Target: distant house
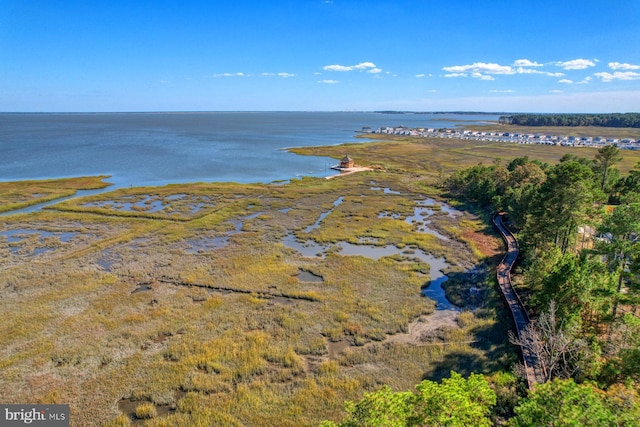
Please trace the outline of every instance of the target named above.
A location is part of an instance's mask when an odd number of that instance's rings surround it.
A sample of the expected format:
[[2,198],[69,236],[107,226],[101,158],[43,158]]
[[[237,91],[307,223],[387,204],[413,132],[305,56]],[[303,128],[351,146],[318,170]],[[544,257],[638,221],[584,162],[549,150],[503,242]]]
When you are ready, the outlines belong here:
[[339,168],[344,169],[346,169],[353,168],[355,164],[353,159],[351,158],[347,155],[345,155],[345,157],[340,161]]

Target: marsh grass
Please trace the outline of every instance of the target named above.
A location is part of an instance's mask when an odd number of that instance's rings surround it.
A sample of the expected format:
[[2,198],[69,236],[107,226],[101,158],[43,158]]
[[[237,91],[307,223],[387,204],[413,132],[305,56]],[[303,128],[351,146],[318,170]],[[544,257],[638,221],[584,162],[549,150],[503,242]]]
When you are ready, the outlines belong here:
[[138,405],[135,409],[135,416],[139,419],[147,419],[156,418],[157,414],[156,408],[154,404],[147,402],[146,403],[142,403]]
[[108,178],[107,176],[94,176],[92,177],[69,178],[46,180],[35,180],[11,182],[0,182],[0,212],[5,212],[68,196],[75,194],[77,190],[87,190],[104,188],[112,184],[102,181]]
[[[71,404],[72,418],[77,425],[128,425],[129,420],[119,411],[118,402],[126,398],[144,405],[140,413],[159,413],[143,422],[149,426],[211,425],[294,426],[317,425],[320,420],[343,418],[343,400],[356,400],[385,382],[398,390],[409,390],[424,377],[434,378],[449,369],[473,369],[487,373],[508,368],[511,361],[500,317],[493,308],[501,303],[487,291],[482,308],[460,314],[458,326],[440,331],[436,341],[413,345],[387,342],[388,336],[407,331],[410,321],[434,311],[434,302],[420,296],[430,266],[403,256],[374,260],[361,256],[342,256],[334,252],[321,257],[305,257],[280,242],[289,233],[318,242],[376,242],[445,256],[455,267],[451,272],[465,272],[469,264],[482,263],[488,256],[481,240],[482,222],[469,213],[451,218],[440,213],[432,217],[434,227],[452,237],[449,243],[419,232],[404,221],[424,195],[439,196],[439,192],[426,184],[437,169],[423,144],[356,144],[352,155],[362,164],[386,164],[391,170],[368,172],[331,180],[312,178],[296,179],[285,185],[198,184],[122,190],[68,203],[64,209],[0,218],[0,229],[74,230],[81,236],[66,243],[46,242],[57,249],[34,257],[5,250],[0,278],[0,370],[0,401],[9,403],[55,401]],[[168,205],[159,217],[132,212],[143,217],[129,217],[116,209],[71,211],[89,201],[148,200],[147,195]],[[227,236],[227,246],[197,253],[189,253],[189,238]],[[176,221],[191,201],[207,197],[211,205]],[[297,280],[300,270],[312,271],[324,280],[316,282]],[[329,355],[328,342],[345,343],[347,350]],[[303,230],[331,210],[316,229],[306,234]],[[399,219],[378,218],[381,211],[398,212]],[[370,187],[389,188],[401,194],[386,194]],[[176,408],[161,415],[159,408],[168,406]],[[100,261],[108,256],[111,261],[106,269]],[[133,293],[143,283],[149,290]]]

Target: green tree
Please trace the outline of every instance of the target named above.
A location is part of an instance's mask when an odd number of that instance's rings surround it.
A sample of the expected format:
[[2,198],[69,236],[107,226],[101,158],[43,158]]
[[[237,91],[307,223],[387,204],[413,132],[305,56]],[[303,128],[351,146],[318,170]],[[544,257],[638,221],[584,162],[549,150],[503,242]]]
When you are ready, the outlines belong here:
[[538,197],[533,203],[530,219],[525,230],[528,243],[541,249],[547,249],[551,244],[560,247],[563,253],[567,251],[575,241],[577,234],[577,227],[586,223],[588,219],[588,212],[593,206],[595,201],[602,198],[601,194],[596,187],[591,168],[575,160],[571,160],[557,164],[548,172],[546,181],[541,186]]
[[546,179],[546,174],[542,168],[538,163],[529,161],[525,158],[519,158],[511,162],[508,167],[510,171],[509,179],[506,187],[504,199],[505,208],[509,211],[511,220],[517,226],[522,228],[525,224],[527,215],[537,197],[540,186]]
[[594,168],[596,172],[600,177],[600,190],[610,193],[612,184],[609,179],[613,165],[622,160],[622,157],[618,148],[612,145],[607,145],[597,150],[598,151],[595,157]]
[[361,426],[372,427],[403,427],[408,425],[408,421],[411,414],[412,405],[415,400],[415,393],[407,392],[394,392],[386,385],[379,390],[370,393],[366,393],[362,399],[356,403],[349,401],[345,403],[345,408],[348,413],[347,417],[337,424],[330,421],[326,421],[321,424],[322,427],[357,427]]
[[492,426],[489,416],[492,408],[496,403],[496,394],[489,386],[483,375],[473,374],[466,380],[459,374],[451,371],[451,377],[443,380],[441,384],[430,381],[424,381],[416,387],[419,393],[414,405],[414,414],[411,420],[411,425],[421,426],[426,425],[459,427],[468,426]]
[[[605,216],[599,231],[604,237],[596,246],[598,252],[605,255],[610,272],[617,277],[617,297],[613,307],[612,317],[615,318],[619,302],[625,281],[629,284],[633,285],[637,280],[640,257],[640,221],[640,204],[632,204],[617,206],[610,215]],[[631,300],[638,295],[627,294],[627,300]],[[632,290],[638,286],[630,286]]]
[[618,386],[612,393],[606,393],[589,384],[578,385],[572,380],[556,380],[535,386],[529,393],[528,397],[522,401],[515,409],[516,416],[509,421],[509,426],[514,427],[581,427],[632,426],[637,425],[638,405],[637,393]]
[[640,202],[640,163],[639,161],[626,177],[619,179],[614,188],[615,198],[622,203],[636,203]]
[[605,310],[611,307],[610,301],[615,292],[615,287],[605,266],[600,260],[591,258],[584,252],[579,255],[566,253],[558,260],[554,266],[542,279],[542,285],[533,297],[534,304],[538,307],[547,307],[551,301],[555,301],[558,317],[564,322],[582,324],[583,328],[597,328],[605,314]]
[[426,380],[416,386],[417,393],[405,392],[393,392],[387,385],[377,391],[365,394],[362,400],[356,403],[348,401],[345,406],[348,415],[338,423],[323,421],[322,427],[366,427],[434,426],[463,427],[471,426],[488,427],[492,425],[490,418],[491,409],[496,403],[496,395],[483,375],[473,374],[467,379],[452,371],[450,378],[444,379],[440,384]]

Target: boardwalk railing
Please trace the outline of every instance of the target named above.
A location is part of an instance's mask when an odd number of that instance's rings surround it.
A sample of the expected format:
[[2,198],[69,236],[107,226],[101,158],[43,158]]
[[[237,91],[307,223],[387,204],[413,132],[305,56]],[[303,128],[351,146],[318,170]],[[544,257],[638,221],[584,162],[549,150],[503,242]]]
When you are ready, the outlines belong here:
[[[521,300],[513,287],[511,280],[511,271],[519,254],[519,247],[517,241],[513,235],[503,223],[503,215],[499,214],[495,214],[493,218],[493,222],[502,236],[507,246],[507,252],[503,258],[497,269],[497,279],[501,293],[510,310],[516,329],[520,343],[527,342],[527,338],[524,335],[524,331],[531,322],[527,312]],[[532,350],[528,345],[521,346],[521,351],[529,388],[532,388],[534,384],[539,383],[544,381],[544,375],[536,354]]]

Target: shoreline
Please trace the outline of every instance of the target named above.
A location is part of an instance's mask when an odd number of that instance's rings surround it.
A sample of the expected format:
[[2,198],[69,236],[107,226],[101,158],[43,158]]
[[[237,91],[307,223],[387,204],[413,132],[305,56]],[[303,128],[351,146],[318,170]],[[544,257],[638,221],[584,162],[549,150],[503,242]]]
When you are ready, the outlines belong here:
[[370,167],[359,167],[345,168],[333,167],[331,168],[340,171],[340,173],[338,174],[333,175],[325,177],[325,179],[331,179],[342,176],[354,174],[358,172],[371,171],[375,170],[374,169]]

